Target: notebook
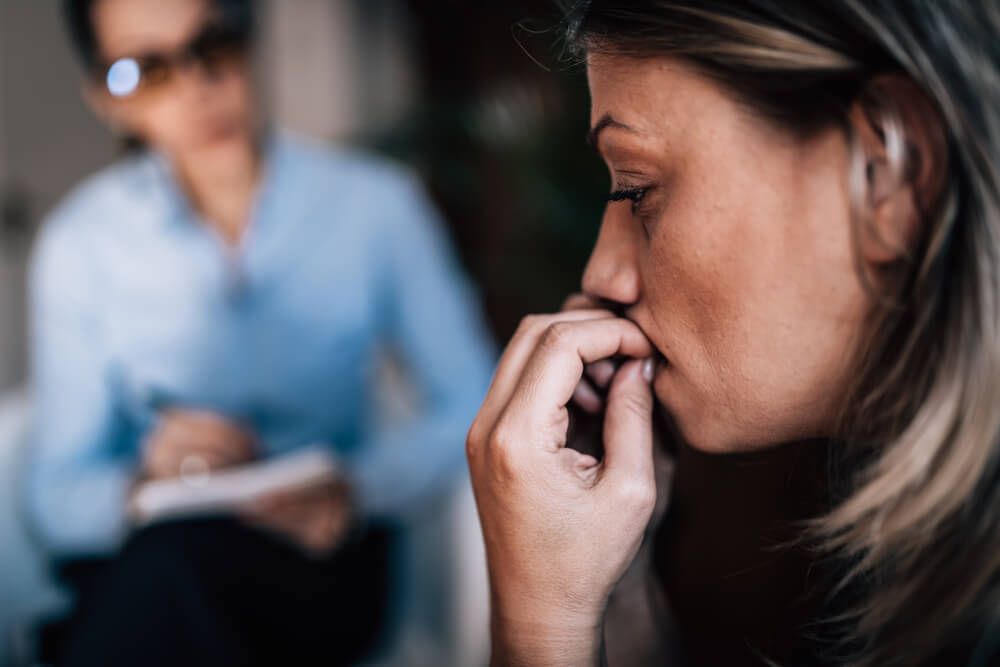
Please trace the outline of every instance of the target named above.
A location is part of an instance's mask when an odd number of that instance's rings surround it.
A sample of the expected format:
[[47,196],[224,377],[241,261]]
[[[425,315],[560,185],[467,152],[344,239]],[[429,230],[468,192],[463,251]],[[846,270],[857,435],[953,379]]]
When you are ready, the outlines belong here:
[[311,448],[269,459],[222,470],[199,478],[156,480],[143,483],[133,495],[132,506],[135,516],[141,524],[167,518],[232,512],[263,496],[277,492],[305,488],[318,484],[336,480],[339,475],[338,466],[332,454],[325,449]]

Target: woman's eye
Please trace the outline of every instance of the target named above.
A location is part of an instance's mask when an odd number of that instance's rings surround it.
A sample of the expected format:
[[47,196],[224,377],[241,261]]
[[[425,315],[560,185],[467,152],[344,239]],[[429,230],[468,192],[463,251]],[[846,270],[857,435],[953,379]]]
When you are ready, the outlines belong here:
[[636,215],[639,211],[639,206],[650,189],[649,187],[629,187],[620,189],[614,191],[607,197],[607,201],[611,203],[627,200],[631,202],[632,213]]

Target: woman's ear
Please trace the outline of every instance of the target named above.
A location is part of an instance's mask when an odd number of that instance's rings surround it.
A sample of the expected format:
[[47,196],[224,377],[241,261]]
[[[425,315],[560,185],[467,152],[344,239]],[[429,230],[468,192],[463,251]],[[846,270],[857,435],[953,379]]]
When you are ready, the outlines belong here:
[[876,268],[908,257],[925,221],[938,205],[946,185],[948,149],[944,125],[937,107],[922,89],[904,75],[884,75],[873,79],[866,92],[850,109],[849,120],[856,144],[854,159],[862,164],[854,164],[852,193],[864,223],[860,229],[860,249],[866,263]]

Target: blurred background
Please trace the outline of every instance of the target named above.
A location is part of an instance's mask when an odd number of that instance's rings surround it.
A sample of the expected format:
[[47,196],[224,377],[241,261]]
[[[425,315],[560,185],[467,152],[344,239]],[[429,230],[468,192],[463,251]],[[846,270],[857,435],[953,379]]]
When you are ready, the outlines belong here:
[[[477,286],[495,339],[501,345],[525,313],[552,310],[575,288],[596,232],[607,186],[603,168],[584,141],[588,125],[588,103],[583,69],[562,61],[551,29],[558,18],[548,1],[469,2],[465,0],[260,0],[257,67],[266,104],[278,124],[323,140],[364,147],[408,165],[418,173],[444,215],[465,268]],[[0,0],[0,390],[0,561],[0,666],[26,620],[59,602],[24,531],[18,507],[19,439],[27,406],[22,396],[26,367],[25,268],[39,221],[76,182],[120,156],[120,141],[95,120],[80,99],[80,69],[71,52],[55,0]],[[408,664],[471,664],[484,656],[485,595],[477,548],[478,532],[465,507],[445,513],[449,518],[424,532],[424,544],[455,544],[454,557],[437,583],[415,576],[411,614],[422,618],[425,628],[411,632]]]

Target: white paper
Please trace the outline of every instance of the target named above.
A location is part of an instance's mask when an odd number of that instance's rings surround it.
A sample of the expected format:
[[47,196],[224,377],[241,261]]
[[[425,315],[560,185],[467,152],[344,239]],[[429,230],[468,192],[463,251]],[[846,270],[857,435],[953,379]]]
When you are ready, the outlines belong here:
[[141,524],[162,518],[228,512],[237,509],[260,497],[271,493],[298,489],[333,480],[338,477],[338,467],[332,455],[324,449],[313,448],[219,471],[199,480],[168,479],[146,482],[137,489],[132,500],[134,513]]

